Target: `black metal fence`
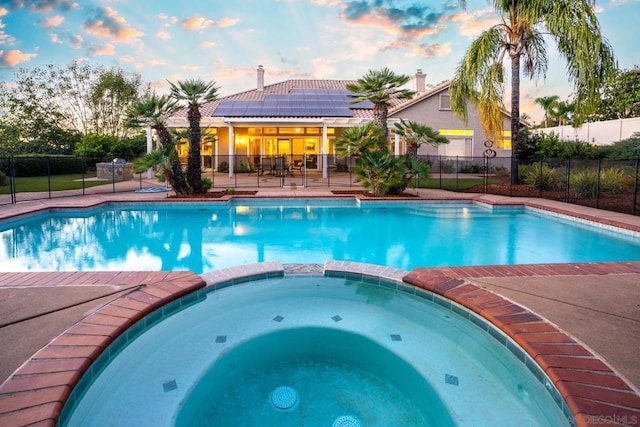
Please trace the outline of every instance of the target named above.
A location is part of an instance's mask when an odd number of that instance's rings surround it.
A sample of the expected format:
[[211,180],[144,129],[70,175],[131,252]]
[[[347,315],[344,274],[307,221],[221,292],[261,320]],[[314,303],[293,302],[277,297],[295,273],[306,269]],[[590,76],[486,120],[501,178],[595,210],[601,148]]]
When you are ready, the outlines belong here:
[[[639,183],[639,160],[582,160],[542,159],[519,164],[519,185],[511,184],[511,158],[422,156],[418,159],[430,166],[430,177],[417,177],[414,183],[416,187],[501,195],[516,197],[539,197],[635,215],[640,215]],[[91,159],[75,157],[0,157],[0,205],[32,200],[95,194],[154,190],[166,186],[154,173],[133,174],[129,164],[107,159]],[[214,191],[268,188],[361,188],[351,168],[357,161],[353,158],[340,159],[332,155],[323,156],[302,154],[282,156],[209,156],[203,159],[203,178],[210,180]]]

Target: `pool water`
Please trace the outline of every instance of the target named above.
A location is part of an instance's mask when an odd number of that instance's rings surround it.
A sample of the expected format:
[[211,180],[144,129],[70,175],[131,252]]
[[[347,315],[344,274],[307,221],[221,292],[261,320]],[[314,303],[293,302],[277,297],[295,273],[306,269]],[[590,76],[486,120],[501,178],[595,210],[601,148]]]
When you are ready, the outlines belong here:
[[370,263],[409,270],[417,267],[442,266],[621,261],[638,261],[640,257],[640,236],[618,233],[522,209],[493,208],[470,203],[460,204],[427,203],[373,204],[325,200],[275,200],[258,202],[245,199],[226,204],[176,205],[118,205],[86,211],[66,211],[34,216],[0,225],[0,271],[190,270],[198,274],[231,266],[268,261],[287,263],[323,263],[328,259]]
[[[471,312],[464,315],[439,301],[437,296],[393,281],[375,283],[311,275],[267,279],[211,290],[204,290],[137,324],[103,354],[74,390],[61,416],[61,426],[94,426],[117,425],[155,426],[227,425],[330,426],[343,417],[352,417],[364,427],[400,425],[423,426],[473,425],[561,426],[570,424],[562,399],[539,368],[519,350],[508,346],[506,337]],[[296,392],[296,398],[273,405],[273,393],[280,387],[288,387]]]

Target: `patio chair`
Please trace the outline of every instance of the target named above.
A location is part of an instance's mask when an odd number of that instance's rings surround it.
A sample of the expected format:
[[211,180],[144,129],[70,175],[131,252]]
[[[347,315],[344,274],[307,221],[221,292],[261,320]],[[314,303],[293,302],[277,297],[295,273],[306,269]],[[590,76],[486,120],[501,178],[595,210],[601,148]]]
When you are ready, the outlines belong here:
[[270,174],[271,174],[274,167],[272,160],[274,160],[270,157],[263,157],[261,162],[260,165],[260,175],[264,175],[265,171]]
[[284,176],[285,172],[289,172],[289,167],[286,165],[284,156],[280,156],[273,159],[275,160],[274,167],[275,174],[279,176]]

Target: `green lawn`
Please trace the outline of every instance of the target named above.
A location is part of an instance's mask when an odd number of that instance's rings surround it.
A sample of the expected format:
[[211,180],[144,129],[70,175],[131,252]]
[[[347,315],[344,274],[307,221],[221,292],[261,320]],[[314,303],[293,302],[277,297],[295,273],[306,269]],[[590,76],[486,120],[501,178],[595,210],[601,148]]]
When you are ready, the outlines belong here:
[[[453,178],[440,179],[436,177],[425,179],[421,179],[419,183],[419,188],[440,188],[450,190],[464,190],[479,185],[483,185],[483,178],[461,178],[457,179]],[[492,184],[498,183],[501,181],[497,179],[489,179],[487,183]]]
[[[45,192],[49,190],[49,179],[45,176],[43,177],[19,177],[15,179],[16,192]],[[63,175],[51,176],[50,181],[52,191],[68,190],[79,189],[83,188],[82,178],[82,174],[72,174],[68,175]],[[84,176],[85,180],[84,185],[85,188],[102,185],[111,184],[111,181],[86,181],[90,178],[95,178],[95,174],[88,174]],[[10,194],[9,180],[7,179],[4,186],[0,186],[0,194]]]

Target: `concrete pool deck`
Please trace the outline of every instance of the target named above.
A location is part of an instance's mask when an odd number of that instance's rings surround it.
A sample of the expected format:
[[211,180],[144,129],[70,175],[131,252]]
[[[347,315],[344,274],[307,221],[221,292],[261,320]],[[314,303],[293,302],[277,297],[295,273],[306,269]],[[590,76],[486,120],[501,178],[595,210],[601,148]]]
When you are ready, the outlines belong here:
[[[399,279],[442,295],[480,314],[515,340],[542,367],[558,388],[580,425],[639,425],[640,419],[640,253],[637,262],[467,267],[415,269]],[[82,374],[102,350],[125,329],[151,311],[182,295],[205,286],[204,278],[188,272],[45,272],[41,273],[0,273],[0,382],[0,425],[54,425],[63,403]],[[424,199],[451,200],[471,199],[490,204],[522,204],[640,233],[640,218],[622,214],[546,200],[448,192],[439,190],[420,190],[419,195]],[[165,201],[168,195],[157,193],[117,193],[25,202],[1,207],[0,220],[21,214],[62,207],[89,207],[112,201]],[[330,189],[259,189],[257,197],[333,197]],[[345,271],[364,269],[361,274],[384,275],[386,269],[378,266],[345,264]],[[268,265],[253,265],[251,269],[274,268]]]

